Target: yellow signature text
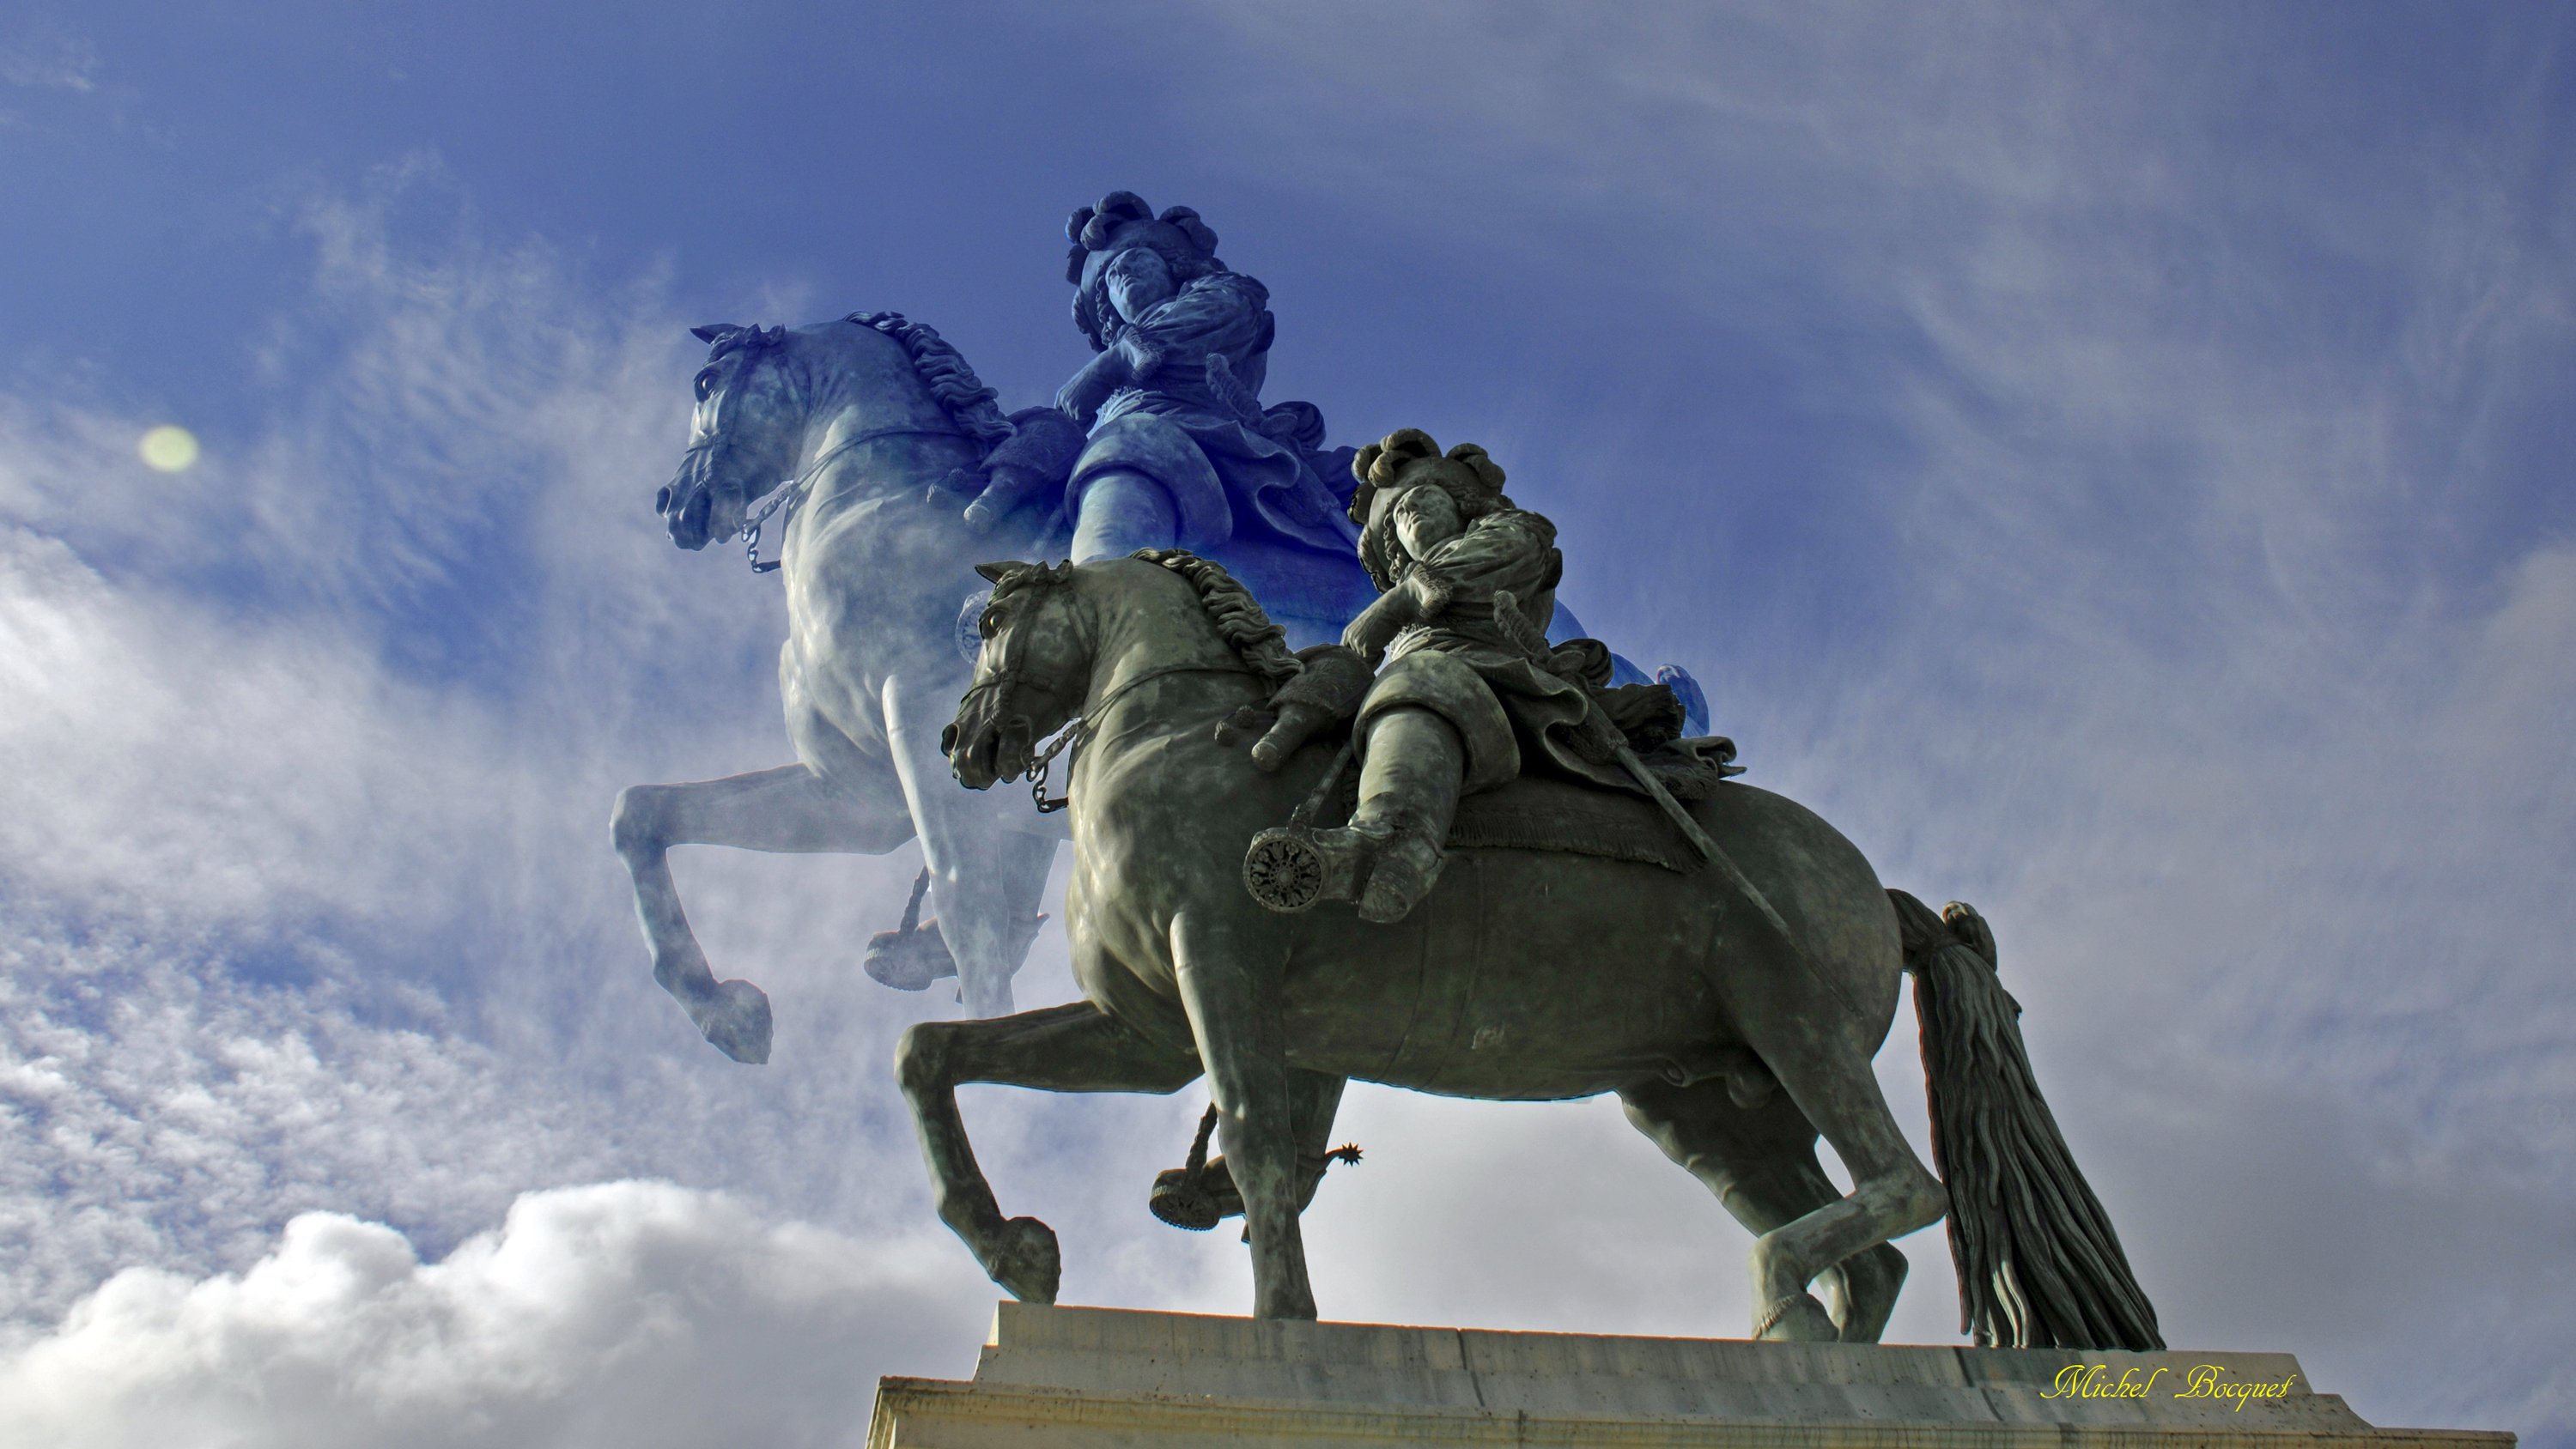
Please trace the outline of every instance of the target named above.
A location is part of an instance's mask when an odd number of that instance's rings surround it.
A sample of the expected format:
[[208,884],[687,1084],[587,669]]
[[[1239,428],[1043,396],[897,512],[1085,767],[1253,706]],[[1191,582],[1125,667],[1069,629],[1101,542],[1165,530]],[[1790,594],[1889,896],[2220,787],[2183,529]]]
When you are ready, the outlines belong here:
[[2223,1381],[2221,1376],[2227,1372],[2222,1366],[2205,1364],[2195,1366],[2185,1375],[2184,1388],[2174,1394],[2174,1398],[2233,1398],[2235,1411],[2241,1411],[2249,1399],[2269,1399],[2287,1396],[2296,1380],[2296,1373],[2276,1384]]
[[2064,1367],[2056,1375],[2051,1388],[2040,1395],[2044,1399],[2067,1398],[2145,1398],[2157,1379],[2168,1369],[2160,1366],[2152,1371],[2141,1381],[2136,1367],[2125,1368],[2116,1380],[2109,1379],[2107,1365],[2078,1365]]
[[[2148,1397],[2169,1366],[2159,1366],[2141,1376],[2137,1366],[2125,1368],[2112,1379],[2108,1365],[2067,1365],[2055,1375],[2051,1388],[2039,1394],[2042,1399],[2139,1399]],[[2297,1377],[2296,1373],[2276,1384],[2229,1380],[2226,1367],[2216,1364],[2201,1364],[2186,1371],[2181,1387],[2169,1394],[2174,1399],[2231,1399],[2240,1413],[2248,1400],[2280,1398],[2289,1394]]]

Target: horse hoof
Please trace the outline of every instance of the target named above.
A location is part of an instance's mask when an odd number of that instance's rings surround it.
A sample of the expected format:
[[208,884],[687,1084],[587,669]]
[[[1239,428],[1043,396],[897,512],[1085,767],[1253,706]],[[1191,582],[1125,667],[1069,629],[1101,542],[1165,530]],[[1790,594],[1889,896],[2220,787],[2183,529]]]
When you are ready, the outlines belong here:
[[1034,1217],[1011,1218],[1003,1225],[1002,1242],[989,1267],[990,1277],[1022,1302],[1054,1304],[1059,1286],[1061,1263],[1057,1238],[1051,1228]]
[[1819,1300],[1810,1294],[1800,1293],[1775,1302],[1757,1318],[1753,1338],[1763,1341],[1788,1342],[1837,1342],[1839,1330]]
[[704,1037],[733,1060],[747,1064],[765,1064],[770,1057],[773,1025],[771,1006],[764,992],[748,981],[736,979],[717,982],[713,1001],[696,1015]]
[[862,971],[883,986],[906,991],[921,991],[937,981],[957,976],[956,964],[940,933],[937,920],[922,922],[913,930],[881,932],[872,937],[863,957]]
[[1202,1172],[1194,1177],[1186,1168],[1164,1170],[1157,1174],[1148,1203],[1150,1213],[1165,1224],[1188,1231],[1209,1231],[1226,1217],[1242,1215],[1244,1205],[1221,1156],[1208,1162]]

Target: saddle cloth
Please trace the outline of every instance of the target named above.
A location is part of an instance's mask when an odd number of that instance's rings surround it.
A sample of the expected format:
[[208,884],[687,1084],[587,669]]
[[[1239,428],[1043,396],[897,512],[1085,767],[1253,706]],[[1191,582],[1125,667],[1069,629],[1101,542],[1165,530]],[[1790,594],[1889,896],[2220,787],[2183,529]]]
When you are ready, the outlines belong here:
[[1508,785],[1463,797],[1446,842],[1446,849],[1506,849],[1561,852],[1650,864],[1680,873],[1695,870],[1700,863],[1677,829],[1653,802],[1641,796],[1546,777],[1526,775]]
[[[1637,793],[1615,792],[1545,774],[1524,774],[1509,784],[1462,797],[1445,845],[1447,849],[1507,849],[1567,853],[1654,865],[1680,874],[1696,871],[1701,863],[1675,826],[1654,802]],[[1707,798],[1725,777],[1739,773],[1731,741],[1714,737],[1674,742],[1643,759],[1672,794],[1685,804]],[[1337,824],[1346,821],[1356,804],[1357,780],[1347,773],[1324,820]]]

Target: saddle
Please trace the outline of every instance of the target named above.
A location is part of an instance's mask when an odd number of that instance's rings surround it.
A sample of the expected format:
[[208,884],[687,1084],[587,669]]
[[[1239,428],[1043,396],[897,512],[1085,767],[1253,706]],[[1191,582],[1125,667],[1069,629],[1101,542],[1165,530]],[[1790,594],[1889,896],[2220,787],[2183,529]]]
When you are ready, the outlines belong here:
[[[1652,800],[1535,770],[1502,787],[1462,797],[1444,848],[1550,851],[1651,864],[1683,874],[1700,867],[1697,855]],[[1661,685],[1609,690],[1594,686],[1594,697],[1658,781],[1679,802],[1707,799],[1724,779],[1742,772],[1733,742],[1722,736],[1675,738],[1669,722],[1680,709]],[[1217,727],[1218,741],[1229,745],[1285,725],[1299,741],[1321,741],[1347,734],[1374,674],[1357,656],[1335,644],[1299,652],[1306,669],[1283,685],[1266,708],[1246,706]],[[1297,811],[1300,824],[1325,829],[1346,823],[1356,806],[1357,775],[1338,763],[1316,795]],[[1600,654],[1599,677],[1607,680],[1607,649],[1592,640],[1581,640]]]
[[[1702,862],[1650,799],[1548,774],[1526,773],[1505,786],[1461,797],[1444,849],[1501,849],[1563,853],[1648,864],[1678,873],[1692,873]],[[1713,736],[1674,741],[1641,759],[1676,798],[1687,803],[1708,798],[1725,778],[1743,771],[1731,763],[1736,749],[1730,739]],[[1345,770],[1315,811],[1312,824],[1321,829],[1346,823],[1357,803],[1356,773]]]

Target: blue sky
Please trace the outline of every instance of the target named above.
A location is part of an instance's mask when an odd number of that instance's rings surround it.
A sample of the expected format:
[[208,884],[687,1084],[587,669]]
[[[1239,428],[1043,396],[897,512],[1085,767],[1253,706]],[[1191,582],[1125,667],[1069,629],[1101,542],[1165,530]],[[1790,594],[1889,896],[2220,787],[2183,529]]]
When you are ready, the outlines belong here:
[[[2576,923],[2576,423],[2576,65],[2566,11],[2542,6],[1617,8],[1322,4],[1287,7],[261,7],[20,7],[0,24],[0,734],[0,1399],[65,1442],[169,1442],[176,1422],[272,1443],[630,1443],[756,1420],[780,1443],[842,1443],[877,1372],[967,1373],[993,1291],[936,1223],[885,1060],[903,1025],[954,1006],[867,983],[855,947],[897,913],[916,862],[682,855],[681,885],[719,971],[760,979],[780,1006],[778,1057],[756,1072],[716,1057],[648,981],[604,819],[617,788],[778,764],[776,591],[726,552],[674,553],[649,509],[685,431],[690,325],[898,309],[941,328],[1015,407],[1043,400],[1084,358],[1061,278],[1063,214],[1116,188],[1201,210],[1280,318],[1268,396],[1313,398],[1344,442],[1407,425],[1485,443],[1564,533],[1568,601],[1626,654],[1691,666],[1759,782],[1812,803],[1918,895],[1973,900],[1996,924],[2040,1075],[2179,1346],[2290,1351],[2377,1424],[2496,1428],[2573,1444],[2576,1011],[2563,999]],[[1602,1103],[1508,1109],[1355,1090],[1344,1120],[1369,1157],[1308,1218],[1326,1316],[1611,1332],[1741,1333],[1744,1235]],[[975,1093],[967,1108],[1003,1200],[1065,1233],[1069,1300],[1242,1312],[1241,1248],[1164,1231],[1138,1209],[1198,1104]],[[1946,1253],[1924,1234],[1894,1338],[1954,1337]],[[205,441],[188,473],[145,470],[134,440],[171,422]],[[1920,1076],[1901,1020],[1880,1070],[1914,1123]],[[1025,1005],[1070,993],[1053,934],[1021,977]]]

